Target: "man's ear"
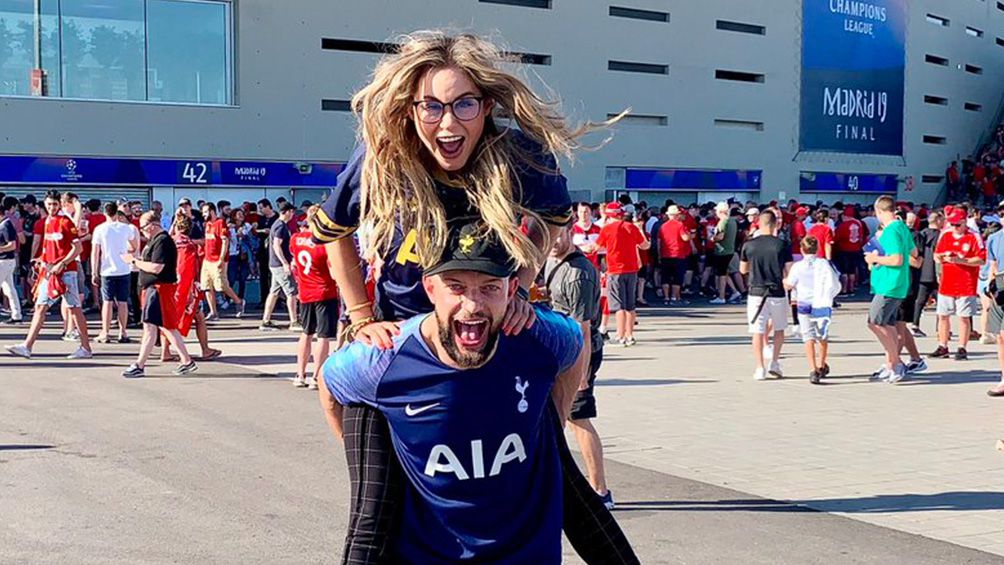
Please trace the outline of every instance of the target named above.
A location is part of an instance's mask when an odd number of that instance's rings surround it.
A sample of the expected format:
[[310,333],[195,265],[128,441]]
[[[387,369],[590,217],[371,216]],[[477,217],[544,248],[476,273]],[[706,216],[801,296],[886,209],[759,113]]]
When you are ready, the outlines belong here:
[[519,286],[519,278],[514,275],[510,277],[509,281],[508,298],[513,298]]
[[422,280],[422,284],[425,291],[430,301],[433,305],[435,304],[434,293],[434,287],[435,283],[433,279],[435,275],[431,276],[424,276]]

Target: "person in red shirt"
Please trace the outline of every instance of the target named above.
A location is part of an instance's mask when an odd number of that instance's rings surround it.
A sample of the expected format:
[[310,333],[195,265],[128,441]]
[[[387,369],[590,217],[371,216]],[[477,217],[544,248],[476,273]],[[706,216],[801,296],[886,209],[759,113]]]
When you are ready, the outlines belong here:
[[795,221],[791,222],[789,232],[792,243],[792,251],[793,257],[797,262],[801,257],[801,242],[807,234],[807,229],[804,222],[809,213],[809,208],[805,206],[799,206],[795,212]]
[[90,261],[92,248],[92,239],[95,229],[106,220],[105,215],[100,211],[101,205],[101,201],[97,199],[89,199],[86,204],[87,211],[84,216],[84,220],[86,223],[86,234],[82,228],[81,231],[82,251],[80,260],[84,268],[84,277],[86,281],[92,281],[91,288],[91,306],[96,308],[99,307],[99,288],[97,284],[93,283],[93,266]]
[[855,217],[855,211],[853,206],[847,205],[844,210],[842,221],[838,224],[834,234],[834,263],[841,274],[842,287],[843,294],[855,294],[857,287],[857,278],[863,264],[864,266],[863,248],[870,235],[866,226]]
[[700,269],[700,260],[701,238],[700,240],[701,227],[699,221],[700,208],[696,203],[692,203],[687,210],[687,213],[682,215],[682,220],[687,228],[689,234],[691,238],[691,253],[687,260],[687,269],[684,276],[682,295],[692,294],[693,279],[695,275]]
[[589,204],[581,201],[576,207],[577,220],[572,227],[572,242],[593,264],[597,269],[601,268],[599,248],[596,244],[598,238],[601,230],[600,226],[593,222],[592,214],[592,210]]
[[648,250],[651,245],[642,232],[630,222],[623,220],[623,211],[619,203],[614,202],[606,206],[607,221],[600,233],[596,245],[606,250],[608,281],[608,303],[611,312],[615,313],[617,331],[614,344],[630,346],[636,343],[633,333],[636,315],[638,272],[640,268],[639,250]]
[[61,213],[61,200],[58,192],[52,191],[46,195],[45,204],[48,215],[44,222],[41,261],[43,266],[36,289],[35,308],[28,334],[22,344],[6,346],[7,350],[14,355],[29,359],[45,320],[49,308],[61,298],[80,333],[80,347],[67,358],[71,359],[91,359],[92,354],[78,286],[77,260],[82,250],[77,228],[72,220]]
[[972,318],[979,310],[979,302],[977,296],[977,286],[980,267],[986,260],[986,251],[980,237],[969,229],[966,223],[966,211],[962,209],[951,209],[946,211],[946,222],[953,227],[942,233],[935,248],[934,257],[935,262],[942,265],[942,275],[938,292],[937,305],[939,346],[930,357],[945,358],[949,356],[948,346],[951,329],[950,316],[955,315],[960,318],[959,337],[959,347],[955,355],[955,360],[964,360],[968,358],[967,347],[972,329]]
[[[320,206],[312,206],[307,213],[307,224],[291,237],[290,250],[293,257],[293,274],[296,280],[300,298],[299,321],[303,329],[298,343],[297,358],[297,374],[293,382],[296,387],[306,387],[317,390],[317,377],[329,353],[330,339],[337,339],[340,302],[334,276],[333,262],[329,260],[325,245],[312,242],[309,224]],[[306,376],[308,363],[313,345],[314,373],[308,380]]]
[[205,255],[201,270],[201,285],[207,293],[207,301],[210,311],[207,322],[215,321],[219,319],[216,300],[216,293],[221,292],[237,306],[236,318],[243,318],[246,303],[230,287],[227,275],[227,261],[229,257],[230,240],[228,227],[223,219],[218,217],[216,206],[210,202],[205,202],[202,207],[202,213],[205,220]]
[[690,257],[692,253],[692,238],[691,231],[683,220],[683,216],[690,218],[689,214],[682,214],[680,210],[676,205],[672,205],[666,210],[667,221],[659,228],[659,244],[660,264],[664,302],[668,305],[682,305],[681,291]]
[[814,224],[808,230],[807,235],[811,235],[817,239],[818,243],[818,255],[828,260],[832,258],[833,231],[829,224],[829,211],[824,209],[818,209],[813,216]]

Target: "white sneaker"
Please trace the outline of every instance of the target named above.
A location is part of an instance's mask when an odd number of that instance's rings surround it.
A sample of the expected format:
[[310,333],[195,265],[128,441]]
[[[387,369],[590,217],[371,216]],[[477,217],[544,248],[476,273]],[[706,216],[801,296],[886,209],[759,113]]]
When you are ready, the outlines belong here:
[[294,387],[299,388],[305,388],[308,386],[304,377],[297,375],[293,380]]
[[627,338],[623,340],[623,345],[626,347],[634,346],[637,342],[635,338],[631,337],[632,338]]
[[80,346],[75,352],[67,356],[66,358],[71,360],[76,359],[89,359],[93,357],[92,352]]
[[766,372],[764,368],[757,368],[754,373],[753,378],[758,381],[763,381],[767,380]]
[[980,343],[983,344],[988,345],[992,345],[996,343],[996,339],[992,336],[987,334],[984,334],[980,339]]
[[878,371],[873,374],[870,380],[873,381],[877,381],[888,382],[893,373],[893,372],[883,365]]
[[727,304],[727,301],[721,298],[715,298],[710,301],[709,304],[718,305],[722,305]]
[[26,359],[31,359],[31,350],[27,348],[24,344],[18,344],[16,345],[11,345],[5,346],[6,350],[13,355],[25,358]]
[[770,368],[768,372],[772,375],[778,378],[783,378],[783,373],[779,362],[775,361],[771,363]]
[[318,390],[318,384],[316,378],[313,376],[311,376],[306,379],[308,389],[311,390]]
[[738,292],[735,292],[728,300],[728,302],[737,302],[741,300],[742,298],[742,294]]
[[889,384],[896,384],[902,381],[907,375],[906,370],[906,366],[902,364],[898,364],[892,372],[891,370],[888,380]]

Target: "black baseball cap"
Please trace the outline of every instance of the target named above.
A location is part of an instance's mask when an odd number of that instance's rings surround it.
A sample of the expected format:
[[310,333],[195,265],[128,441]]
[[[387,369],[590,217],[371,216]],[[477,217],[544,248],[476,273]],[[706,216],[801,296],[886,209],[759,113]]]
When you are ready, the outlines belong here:
[[426,277],[449,271],[469,271],[478,272],[502,278],[512,276],[516,270],[514,262],[495,234],[479,223],[465,223],[451,227],[446,246],[442,256],[437,263],[425,271]]

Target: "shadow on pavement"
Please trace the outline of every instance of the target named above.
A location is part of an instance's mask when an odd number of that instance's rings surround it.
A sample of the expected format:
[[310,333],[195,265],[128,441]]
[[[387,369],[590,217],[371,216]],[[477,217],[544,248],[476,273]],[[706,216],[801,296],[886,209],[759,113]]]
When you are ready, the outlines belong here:
[[957,373],[939,373],[929,370],[928,372],[911,375],[897,386],[940,385],[955,384],[978,383],[995,383],[1000,381],[1001,375],[999,371],[977,371]]
[[738,511],[743,512],[762,512],[813,513],[818,511],[795,504],[763,499],[732,499],[728,500],[642,501],[617,502],[614,512],[647,511],[699,511],[722,512]]
[[1004,508],[1004,492],[994,492],[982,491],[976,492],[953,491],[935,494],[913,494],[881,495],[857,498],[808,500],[796,503],[809,505],[814,508],[830,512],[865,513],[884,513],[915,512],[941,510],[954,511],[997,510]]
[[55,447],[54,445],[30,444],[0,444],[0,451],[17,451],[40,450],[51,449]]

